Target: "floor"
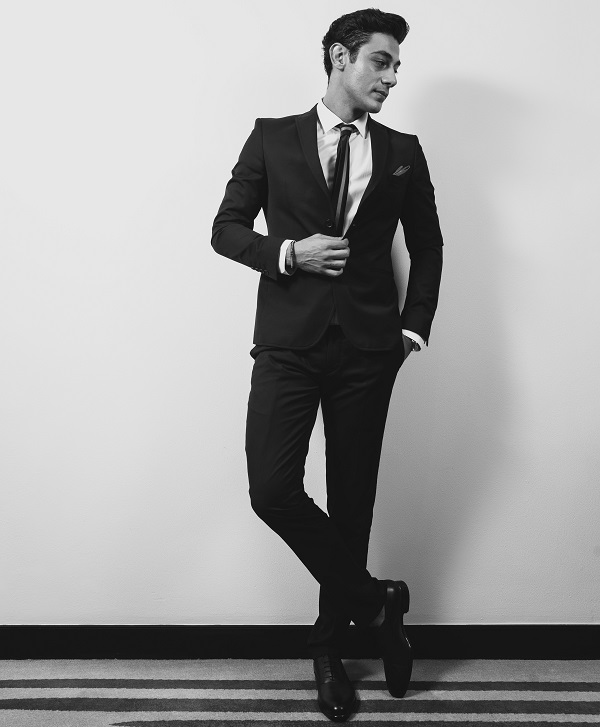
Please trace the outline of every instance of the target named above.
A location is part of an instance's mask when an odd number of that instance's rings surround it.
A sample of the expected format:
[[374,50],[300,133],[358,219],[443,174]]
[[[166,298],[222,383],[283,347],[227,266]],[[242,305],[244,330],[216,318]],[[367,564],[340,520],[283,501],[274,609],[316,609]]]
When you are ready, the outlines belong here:
[[[0,661],[0,726],[12,727],[208,727],[280,725],[287,727],[328,724],[316,705],[310,660],[217,660],[195,661],[62,660],[58,661]],[[404,699],[393,699],[387,693],[380,661],[345,661],[349,676],[355,681],[361,702],[359,712],[350,720],[366,727],[403,723],[429,727],[453,724],[470,726],[600,724],[600,661],[416,661],[410,690]]]

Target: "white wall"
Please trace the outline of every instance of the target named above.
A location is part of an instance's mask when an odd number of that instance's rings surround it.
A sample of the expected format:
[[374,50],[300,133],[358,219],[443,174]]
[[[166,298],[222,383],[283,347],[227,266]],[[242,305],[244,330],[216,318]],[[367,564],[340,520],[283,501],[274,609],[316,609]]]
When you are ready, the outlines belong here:
[[[331,20],[361,3],[305,1],[300,5],[266,0],[219,3],[207,14],[205,3],[181,0],[2,2],[0,13],[0,339],[0,582],[0,623],[311,623],[317,588],[280,541],[255,517],[248,504],[243,443],[257,274],[213,254],[209,229],[231,168],[256,116],[278,116],[308,110],[325,89],[319,42]],[[600,111],[598,88],[600,4],[591,0],[406,0],[381,7],[403,13],[413,27],[402,49],[399,82],[379,120],[421,137],[434,179],[447,248],[440,305],[428,351],[411,357],[398,378],[386,437],[370,562],[375,575],[405,578],[412,587],[412,623],[592,623],[600,618],[598,338]],[[306,476],[309,490],[323,502],[323,447],[318,426]],[[406,259],[398,245],[400,277]]]

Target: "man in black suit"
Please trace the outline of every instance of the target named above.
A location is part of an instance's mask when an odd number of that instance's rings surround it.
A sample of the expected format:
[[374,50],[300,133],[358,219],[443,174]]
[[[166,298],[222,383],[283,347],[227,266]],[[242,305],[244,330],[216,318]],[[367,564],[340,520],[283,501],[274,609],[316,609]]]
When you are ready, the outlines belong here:
[[[404,631],[403,616],[410,604],[406,583],[377,580],[366,569],[368,544],[386,416],[396,374],[406,357],[426,344],[437,303],[442,263],[442,239],[427,165],[417,138],[385,127],[369,116],[378,112],[396,82],[400,45],[409,29],[401,16],[365,9],[334,20],[323,41],[324,62],[329,81],[324,98],[308,113],[277,119],[258,119],[234,168],[213,227],[212,245],[217,252],[260,272],[254,342],[254,364],[248,408],[246,447],[251,503],[256,513],[288,544],[320,584],[319,615],[310,635],[320,709],[333,721],[343,721],[354,711],[356,697],[338,654],[349,623],[373,629],[383,660],[388,688],[393,696],[404,696],[412,669],[412,650]],[[319,403],[322,408],[326,442],[327,514],[303,490],[304,463]],[[402,224],[410,261],[406,301],[400,314],[390,251],[399,220]],[[262,235],[252,229],[259,210],[264,210],[269,234]]]

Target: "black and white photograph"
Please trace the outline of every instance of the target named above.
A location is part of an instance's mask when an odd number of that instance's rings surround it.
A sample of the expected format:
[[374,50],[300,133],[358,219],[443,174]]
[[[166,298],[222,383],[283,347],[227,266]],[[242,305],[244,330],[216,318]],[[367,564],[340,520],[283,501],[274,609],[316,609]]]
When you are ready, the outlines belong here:
[[591,0],[409,0],[372,6],[347,1],[294,3],[186,0],[2,0],[0,12],[0,724],[9,727],[296,727],[348,721],[368,726],[418,724],[424,727],[592,724],[600,722],[600,374],[600,239],[596,214],[600,193],[599,3]]

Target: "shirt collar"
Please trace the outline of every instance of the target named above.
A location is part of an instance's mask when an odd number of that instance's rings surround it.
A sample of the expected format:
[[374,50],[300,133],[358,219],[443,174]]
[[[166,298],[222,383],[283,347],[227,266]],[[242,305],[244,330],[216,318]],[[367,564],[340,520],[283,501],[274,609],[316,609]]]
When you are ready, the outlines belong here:
[[[326,133],[341,123],[345,123],[339,117],[326,107],[324,103],[320,100],[317,105],[317,116],[324,133]],[[356,127],[363,138],[366,137],[367,129],[367,123],[369,116],[368,112],[365,112],[362,116],[352,122]]]

